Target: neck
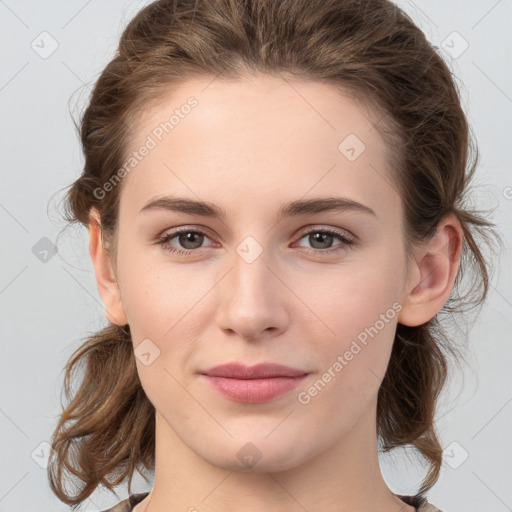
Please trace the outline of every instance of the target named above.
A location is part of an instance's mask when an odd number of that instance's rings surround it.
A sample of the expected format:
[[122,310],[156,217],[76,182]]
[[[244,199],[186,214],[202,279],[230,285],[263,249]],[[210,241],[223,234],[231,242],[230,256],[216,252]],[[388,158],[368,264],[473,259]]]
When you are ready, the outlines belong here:
[[152,492],[136,508],[137,512],[166,512],[180,510],[207,512],[280,512],[284,510],[288,512],[338,512],[342,511],[363,512],[377,509],[382,512],[411,512],[415,509],[398,499],[388,488],[382,476],[378,460],[377,439],[375,429],[375,407],[373,407],[342,439],[300,464],[286,470],[257,472],[253,470],[242,472],[223,468],[203,459],[185,445],[160,414],[156,412],[155,480]]

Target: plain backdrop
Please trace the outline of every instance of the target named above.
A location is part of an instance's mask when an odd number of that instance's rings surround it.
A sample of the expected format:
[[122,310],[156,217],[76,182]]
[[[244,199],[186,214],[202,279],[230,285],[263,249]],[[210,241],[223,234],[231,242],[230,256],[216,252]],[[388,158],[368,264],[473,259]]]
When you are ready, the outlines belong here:
[[[0,131],[1,165],[0,200],[1,249],[0,282],[1,339],[0,368],[0,511],[69,511],[49,490],[45,468],[49,440],[59,412],[64,364],[86,334],[100,329],[106,322],[87,249],[86,229],[69,229],[54,246],[63,224],[54,206],[64,188],[80,175],[83,160],[71,113],[77,120],[93,84],[114,53],[121,31],[137,11],[149,2],[130,0],[78,0],[58,1],[0,0]],[[512,279],[509,242],[512,234],[512,176],[510,158],[512,123],[512,74],[510,57],[512,46],[512,0],[448,1],[419,0],[399,2],[443,54],[457,78],[464,105],[480,148],[475,204],[482,208],[495,208],[494,218],[506,243],[492,281],[487,303],[478,316],[453,327],[453,340],[465,350],[467,364],[455,369],[441,400],[438,424],[446,454],[441,479],[429,493],[429,500],[445,512],[512,511],[512,443],[510,432],[512,414],[511,355]],[[402,452],[381,458],[384,475],[393,491],[414,494],[424,473],[420,462]],[[103,510],[128,496],[124,485],[115,496],[99,489],[83,505],[82,510]],[[151,489],[140,477],[135,482],[136,492]]]

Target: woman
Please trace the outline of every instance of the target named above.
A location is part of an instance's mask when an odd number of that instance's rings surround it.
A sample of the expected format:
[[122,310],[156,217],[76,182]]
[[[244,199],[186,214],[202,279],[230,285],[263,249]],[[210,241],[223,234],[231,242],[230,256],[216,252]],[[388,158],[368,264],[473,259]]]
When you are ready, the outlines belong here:
[[[493,224],[465,207],[465,195],[477,161],[468,166],[469,129],[450,70],[411,20],[388,0],[210,0],[206,2],[158,1],[147,6],[130,22],[121,37],[118,52],[98,79],[80,127],[85,160],[84,172],[67,193],[68,220],[88,226],[90,253],[109,326],[87,339],[67,364],[65,388],[69,398],[53,437],[49,471],[50,485],[60,500],[77,506],[101,484],[112,490],[127,477],[129,490],[134,469],[155,471],[153,491],[133,495],[110,510],[144,512],[176,510],[225,511],[437,511],[424,494],[438,479],[443,454],[434,423],[436,401],[447,374],[446,351],[453,351],[439,321],[439,315],[470,303],[456,288],[468,266],[476,271],[480,303],[486,296],[489,272],[475,235],[489,236]],[[378,440],[386,450],[411,444],[428,463],[428,472],[416,496],[401,496],[388,489],[378,466]],[[79,478],[76,494],[64,488],[68,472]],[[85,368],[78,387],[70,392],[78,367]]]

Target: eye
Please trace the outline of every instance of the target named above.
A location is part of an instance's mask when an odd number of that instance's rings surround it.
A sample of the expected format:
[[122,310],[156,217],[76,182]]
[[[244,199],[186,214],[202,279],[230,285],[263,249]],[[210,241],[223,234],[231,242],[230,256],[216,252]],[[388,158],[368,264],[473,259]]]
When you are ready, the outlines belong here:
[[[157,243],[161,245],[164,250],[177,254],[186,256],[194,253],[201,249],[205,238],[209,238],[207,233],[199,229],[179,228],[165,234],[157,239]],[[310,250],[316,254],[330,254],[344,250],[355,243],[355,238],[347,233],[325,228],[314,228],[302,233],[301,240],[307,237],[313,248]],[[332,248],[332,243],[335,238],[341,242]],[[175,247],[176,244],[180,244],[183,248]],[[172,240],[176,240],[173,245]]]
[[[330,254],[344,250],[355,243],[355,238],[347,233],[325,228],[314,228],[302,233],[301,240],[307,237],[308,242],[311,244],[315,253],[325,253]],[[333,247],[332,244],[334,239],[338,239],[341,242]]]
[[[189,255],[201,248],[202,243],[207,235],[204,231],[187,228],[180,228],[165,234],[157,240],[164,250],[181,255]],[[185,247],[185,249],[175,248],[170,242],[176,238],[178,243]]]

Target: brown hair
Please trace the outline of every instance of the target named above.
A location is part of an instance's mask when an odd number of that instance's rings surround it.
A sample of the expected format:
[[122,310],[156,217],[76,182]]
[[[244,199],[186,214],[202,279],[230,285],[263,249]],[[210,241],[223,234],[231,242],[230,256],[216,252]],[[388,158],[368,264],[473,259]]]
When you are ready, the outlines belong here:
[[[394,163],[394,183],[404,203],[406,246],[429,239],[444,216],[453,213],[461,223],[464,236],[461,262],[452,293],[441,312],[451,313],[480,305],[486,297],[490,273],[477,238],[490,245],[495,226],[478,212],[468,209],[466,197],[478,158],[454,80],[446,64],[413,21],[395,5],[385,0],[160,0],[142,9],[126,27],[115,56],[99,76],[81,121],[80,133],[85,159],[83,174],[71,185],[66,197],[66,221],[89,225],[89,211],[94,206],[100,214],[102,234],[107,242],[115,238],[118,216],[119,186],[103,197],[94,191],[102,188],[124,163],[134,121],[147,106],[168,94],[173,85],[194,77],[237,79],[250,72],[292,76],[329,83],[383,115],[378,129],[387,140]],[[137,374],[129,326],[110,325],[87,339],[67,362],[64,387],[68,399],[53,436],[48,475],[52,490],[65,504],[80,504],[101,484],[111,490],[128,476],[129,493],[134,470],[154,469],[154,409],[143,391]],[[447,351],[456,354],[437,317],[418,327],[398,325],[389,366],[379,390],[377,428],[384,451],[412,444],[430,467],[419,492],[424,493],[438,480],[443,455],[434,424],[435,405],[447,375]],[[64,488],[65,471],[77,476],[82,485],[74,496]],[[474,277],[464,298],[458,295],[468,268]],[[70,391],[78,368],[84,369],[78,389]]]

